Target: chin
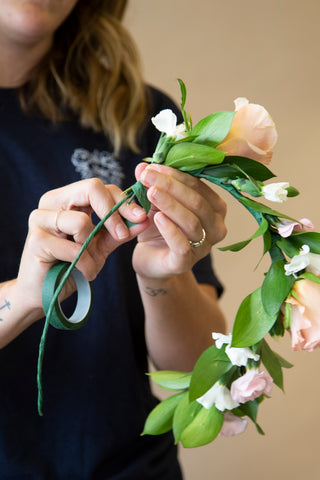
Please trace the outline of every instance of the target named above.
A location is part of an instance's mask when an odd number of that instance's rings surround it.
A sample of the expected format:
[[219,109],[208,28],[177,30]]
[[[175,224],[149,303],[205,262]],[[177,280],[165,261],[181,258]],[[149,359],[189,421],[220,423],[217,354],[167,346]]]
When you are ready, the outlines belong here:
[[47,38],[51,38],[54,32],[64,20],[77,2],[74,0],[0,0],[0,33],[6,35],[10,34],[11,40],[26,42],[32,42]]

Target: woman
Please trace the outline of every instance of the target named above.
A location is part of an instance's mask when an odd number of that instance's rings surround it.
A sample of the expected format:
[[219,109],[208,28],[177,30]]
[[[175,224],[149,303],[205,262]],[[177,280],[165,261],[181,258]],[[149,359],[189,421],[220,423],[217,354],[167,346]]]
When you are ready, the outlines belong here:
[[[126,0],[1,0],[0,5],[0,38],[1,162],[0,197],[3,208],[1,234],[0,341],[1,380],[0,413],[0,479],[181,479],[171,436],[140,437],[145,418],[155,404],[146,375],[148,353],[156,366],[161,369],[190,370],[199,354],[209,345],[212,331],[223,331],[225,323],[217,301],[220,284],[211,270],[209,254],[211,247],[225,236],[225,204],[205,183],[165,166],[146,166],[141,160],[152,153],[158,138],[149,120],[162,109],[175,107],[165,95],[144,85],[132,41],[120,22],[126,6]],[[148,217],[142,208],[133,203],[122,208],[105,223],[107,229],[96,236],[76,265],[87,280],[94,280],[94,305],[89,322],[75,333],[49,329],[43,372],[44,416],[39,418],[36,409],[36,367],[39,341],[43,325],[41,291],[46,272],[58,261],[72,261],[93,228],[92,212],[101,218],[121,197],[121,189],[134,183],[136,176],[147,188],[152,207]],[[70,279],[63,295],[69,297],[74,288]],[[123,219],[129,220],[135,224],[129,229]],[[65,311],[72,309],[71,300]]]

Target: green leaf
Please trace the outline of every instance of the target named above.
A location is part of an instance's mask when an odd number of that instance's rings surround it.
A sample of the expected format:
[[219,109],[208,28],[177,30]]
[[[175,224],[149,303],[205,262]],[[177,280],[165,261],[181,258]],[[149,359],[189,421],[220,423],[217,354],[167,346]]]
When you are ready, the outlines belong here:
[[306,279],[311,281],[317,284],[320,284],[320,278],[316,276],[316,275],[311,272],[305,272],[300,275],[299,276],[299,280],[302,279]]
[[273,352],[274,354],[278,359],[280,364],[283,368],[287,368],[288,369],[293,367],[293,364],[292,364],[279,355],[277,352]]
[[225,164],[236,165],[249,176],[254,178],[256,180],[263,182],[271,178],[276,177],[267,167],[260,163],[254,160],[245,157],[233,156],[226,156],[223,163]]
[[264,246],[263,255],[269,251],[271,247],[272,243],[272,238],[271,234],[269,230],[267,230],[264,234],[263,238],[264,242]]
[[189,388],[192,373],[183,372],[177,371],[171,371],[158,371],[148,374],[155,383],[168,390],[183,390]]
[[278,357],[274,353],[265,340],[263,339],[261,343],[261,359],[263,363],[270,375],[273,379],[274,383],[283,391],[283,375],[281,365]]
[[291,240],[297,248],[300,248],[305,244],[309,245],[311,253],[315,253],[320,254],[320,233],[314,232],[305,232],[303,233],[297,233],[291,236],[290,238]]
[[268,168],[258,162],[244,157],[230,156],[226,156],[220,165],[213,166],[209,166],[202,170],[201,174],[205,179],[208,175],[217,178],[224,178],[232,180],[235,180],[239,178],[244,178],[251,177],[259,181],[263,182],[275,176]]
[[205,445],[213,441],[217,436],[222,428],[224,417],[222,413],[214,405],[209,409],[202,407],[196,415],[193,420],[184,430],[181,436],[180,440],[184,448],[192,448]]
[[151,206],[151,204],[147,197],[147,191],[144,185],[139,181],[138,181],[131,187],[140,204],[148,214],[149,211]]
[[246,297],[241,304],[237,313],[236,316],[233,328],[232,341],[232,347],[249,347],[257,343],[263,338],[273,325],[277,318],[277,315],[270,315],[264,310],[261,295],[261,287]]
[[248,198],[244,197],[243,196],[240,200],[243,204],[259,212],[275,216],[282,218],[285,218],[293,221],[297,221],[297,220],[282,213],[274,210],[260,203]]
[[164,164],[183,171],[190,171],[195,170],[210,164],[218,164],[222,162],[224,157],[224,153],[206,145],[188,142],[182,142],[174,145],[169,151]]
[[264,234],[268,228],[269,225],[267,221],[263,216],[262,219],[261,223],[259,227],[254,234],[249,237],[248,239],[228,246],[218,248],[220,249],[218,250],[224,251],[229,250],[235,252],[240,250],[250,243],[251,241],[252,240]]
[[164,400],[155,407],[150,413],[146,420],[143,431],[141,435],[157,435],[168,432],[172,429],[172,425],[173,417],[175,410],[180,401],[186,396],[186,392],[181,392],[170,397]]
[[222,162],[221,164],[212,166],[212,165],[206,167],[197,173],[197,176],[207,179],[210,181],[210,178],[237,179],[242,175],[239,175],[239,171],[233,167],[229,165],[226,165]]
[[240,178],[231,181],[232,185],[240,192],[244,192],[254,197],[261,197],[262,195],[261,189],[259,184],[255,181],[253,181],[251,177],[247,178]]
[[258,411],[259,404],[259,400],[257,398],[256,400],[250,401],[240,405],[239,409],[242,413],[250,418],[254,423],[256,427],[258,432],[262,435],[264,435],[264,432],[257,422],[256,420]]
[[286,302],[285,303],[285,310],[283,320],[283,325],[285,329],[289,329],[291,328],[292,316],[292,307],[290,303]]
[[197,123],[191,131],[191,135],[197,135],[195,142],[213,147],[219,145],[225,138],[229,132],[235,112],[223,111],[214,113],[213,113],[204,118]]
[[232,367],[230,360],[223,349],[218,349],[216,345],[212,345],[202,353],[197,361],[192,374],[190,386],[189,397],[191,402],[202,396],[205,393],[213,386],[216,381]]
[[221,251],[228,251],[237,252],[241,250],[247,246],[251,241],[251,238],[249,239],[232,244],[222,247],[217,248]]
[[202,407],[197,401],[189,402],[188,395],[186,391],[183,397],[179,403],[173,415],[172,428],[175,440],[175,443],[178,443],[183,432],[188,425],[192,422],[196,415]]
[[186,102],[186,98],[187,92],[186,87],[182,79],[178,79],[179,87],[180,85],[181,97],[181,108],[183,111]]
[[280,240],[276,242],[277,246],[288,256],[291,258],[294,256],[299,254],[299,248],[296,247],[291,240],[292,237],[287,238],[283,238]]
[[289,293],[295,281],[295,279],[293,275],[286,276],[284,266],[285,260],[280,260],[272,263],[268,271],[261,288],[261,296],[264,309],[266,313],[272,316],[277,315],[283,302]]

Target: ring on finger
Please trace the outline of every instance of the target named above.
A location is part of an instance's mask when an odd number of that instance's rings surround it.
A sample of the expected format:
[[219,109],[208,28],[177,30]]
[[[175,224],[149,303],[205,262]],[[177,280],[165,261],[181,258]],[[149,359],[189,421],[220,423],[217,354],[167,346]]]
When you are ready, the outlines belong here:
[[206,236],[206,232],[204,228],[202,228],[202,237],[199,241],[195,242],[189,240],[189,245],[190,243],[191,247],[195,247],[195,248],[200,246],[205,242]]
[[61,234],[59,233],[63,233],[62,232],[59,227],[58,224],[59,217],[61,213],[64,210],[61,208],[56,212],[54,224],[56,233]]

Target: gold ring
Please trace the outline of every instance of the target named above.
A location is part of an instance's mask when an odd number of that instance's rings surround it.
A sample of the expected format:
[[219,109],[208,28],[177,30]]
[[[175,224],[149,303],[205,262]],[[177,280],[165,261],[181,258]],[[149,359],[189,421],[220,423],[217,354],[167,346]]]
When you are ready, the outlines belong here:
[[206,232],[204,228],[202,228],[202,237],[199,241],[195,242],[189,240],[189,244],[193,247],[197,247],[201,246],[204,242],[206,238]]

